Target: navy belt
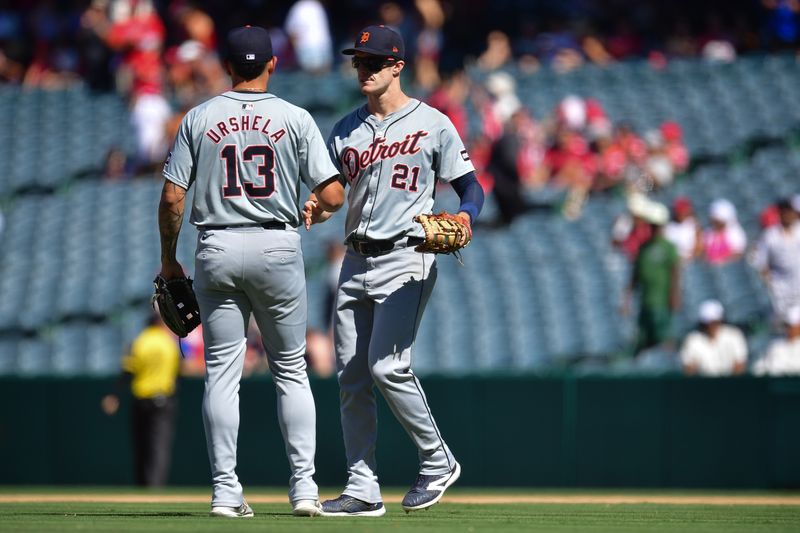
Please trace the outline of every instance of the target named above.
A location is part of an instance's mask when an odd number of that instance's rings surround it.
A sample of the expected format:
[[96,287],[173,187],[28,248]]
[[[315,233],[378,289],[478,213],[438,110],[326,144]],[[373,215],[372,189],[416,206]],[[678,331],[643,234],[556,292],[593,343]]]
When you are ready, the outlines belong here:
[[369,256],[376,256],[385,254],[397,249],[411,246],[415,246],[424,242],[424,239],[416,237],[405,237],[395,241],[391,240],[370,240],[352,239],[347,243],[354,251],[362,255]]
[[258,227],[270,230],[282,230],[287,228],[287,224],[283,222],[273,221],[258,223],[230,224],[232,225],[204,225],[199,228],[203,230],[219,230],[243,228]]

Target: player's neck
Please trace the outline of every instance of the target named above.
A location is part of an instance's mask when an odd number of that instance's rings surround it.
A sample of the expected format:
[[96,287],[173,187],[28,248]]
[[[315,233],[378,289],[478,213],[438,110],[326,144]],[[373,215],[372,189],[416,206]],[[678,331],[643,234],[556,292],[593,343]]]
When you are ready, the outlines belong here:
[[368,95],[368,100],[367,107],[370,113],[380,120],[382,120],[388,115],[395,112],[400,109],[408,103],[410,99],[407,95],[403,93],[399,86],[395,87],[390,86],[386,91],[380,94],[372,95]]
[[249,80],[245,80],[237,76],[232,76],[232,90],[236,92],[251,93],[266,93],[268,89],[269,75],[268,71],[265,70],[263,74],[256,78]]
[[257,84],[257,80],[250,80],[252,81],[243,82],[233,85],[232,90],[236,92],[251,93],[267,93],[267,84],[262,82]]

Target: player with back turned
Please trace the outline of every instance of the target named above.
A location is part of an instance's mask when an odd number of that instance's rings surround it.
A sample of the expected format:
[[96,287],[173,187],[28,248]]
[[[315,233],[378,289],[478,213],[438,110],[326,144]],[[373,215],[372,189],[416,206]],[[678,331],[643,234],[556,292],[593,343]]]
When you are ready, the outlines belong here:
[[313,479],[315,447],[315,408],[304,361],[307,308],[304,266],[297,226],[301,225],[300,184],[305,184],[325,210],[336,211],[345,200],[337,169],[330,162],[322,136],[308,112],[267,93],[267,86],[276,64],[268,32],[262,28],[248,26],[232,30],[228,35],[226,67],[234,88],[190,110],[182,122],[163,173],[166,178],[159,207],[162,277],[168,280],[185,275],[175,256],[187,188],[195,188],[190,222],[199,228],[195,264],[195,285],[203,327],[206,368],[203,415],[212,474],[212,516],[237,518],[254,516],[235,472],[239,420],[238,395],[246,348],[246,332],[250,314],[256,317],[277,391],[278,418],[291,470],[289,497],[296,515],[320,515],[317,487]]
[[[339,280],[334,319],[334,331],[341,416],[348,472],[348,482],[340,497],[323,503],[323,516],[380,516],[385,513],[377,475],[375,447],[377,437],[376,386],[418,449],[420,469],[416,480],[401,504],[406,512],[426,508],[438,502],[447,488],[458,479],[462,469],[440,433],[420,384],[411,368],[415,337],[437,275],[435,255],[414,250],[424,239],[423,228],[412,219],[432,211],[436,181],[450,183],[461,199],[457,217],[469,228],[481,209],[484,197],[467,152],[453,125],[443,114],[403,93],[399,79],[404,66],[404,44],[399,34],[383,26],[370,26],[361,31],[353,47],[342,52],[354,56],[352,60],[366,103],[338,122],[327,142],[331,157],[349,186],[345,234],[347,250]],[[322,222],[331,216],[313,195],[305,205],[306,225]]]

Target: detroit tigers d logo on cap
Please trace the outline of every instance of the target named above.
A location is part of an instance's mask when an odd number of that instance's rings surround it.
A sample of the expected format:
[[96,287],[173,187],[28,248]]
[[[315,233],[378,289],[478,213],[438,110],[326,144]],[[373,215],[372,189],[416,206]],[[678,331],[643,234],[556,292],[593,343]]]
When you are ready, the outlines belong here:
[[370,25],[360,30],[355,39],[353,47],[342,50],[342,53],[346,55],[353,55],[357,52],[361,52],[373,55],[389,57],[400,60],[404,59],[405,48],[402,36],[394,30],[383,25]]

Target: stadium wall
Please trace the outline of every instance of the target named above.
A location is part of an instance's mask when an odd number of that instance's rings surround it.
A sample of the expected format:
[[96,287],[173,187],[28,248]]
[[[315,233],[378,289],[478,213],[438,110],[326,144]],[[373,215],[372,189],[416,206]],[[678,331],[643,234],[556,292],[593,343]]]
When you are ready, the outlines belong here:
[[[462,486],[754,488],[800,488],[800,378],[769,379],[763,378],[688,379],[681,377],[487,377],[449,378],[432,376],[422,380],[440,427],[463,466]],[[109,418],[100,411],[99,401],[114,385],[111,379],[1,378],[0,383],[0,457],[0,484],[129,484],[133,482],[126,399],[119,414]],[[288,469],[277,424],[275,393],[269,378],[261,377],[242,381],[238,472],[245,486],[286,486]],[[172,485],[208,485],[209,472],[200,410],[203,382],[192,379],[180,384],[180,407],[171,474]],[[334,380],[313,381],[318,413],[317,481],[320,485],[339,488],[344,482],[344,455],[339,423],[337,386]],[[406,487],[416,476],[416,451],[383,402],[379,401],[378,464],[383,485]]]

